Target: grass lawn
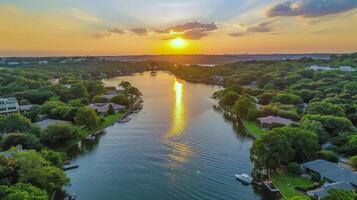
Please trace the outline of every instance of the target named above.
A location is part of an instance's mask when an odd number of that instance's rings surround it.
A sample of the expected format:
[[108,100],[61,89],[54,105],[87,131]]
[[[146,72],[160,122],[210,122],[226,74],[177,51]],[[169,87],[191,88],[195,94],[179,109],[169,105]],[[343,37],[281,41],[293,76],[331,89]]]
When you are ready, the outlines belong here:
[[123,113],[119,112],[112,115],[110,115],[103,117],[104,121],[99,124],[99,126],[93,129],[87,128],[83,128],[85,129],[80,130],[80,133],[82,137],[85,137],[91,134],[95,133],[100,130],[110,125],[114,122],[119,120],[125,113]]
[[305,196],[304,194],[295,190],[294,187],[299,186],[309,186],[313,184],[313,182],[312,181],[293,174],[289,173],[284,170],[283,170],[271,176],[271,177],[274,184],[278,188],[285,198],[291,198],[295,196]]
[[260,128],[260,126],[255,122],[243,121],[243,122],[245,126],[248,130],[249,131],[253,133],[257,136],[258,136],[258,137],[263,135],[267,133],[267,131]]

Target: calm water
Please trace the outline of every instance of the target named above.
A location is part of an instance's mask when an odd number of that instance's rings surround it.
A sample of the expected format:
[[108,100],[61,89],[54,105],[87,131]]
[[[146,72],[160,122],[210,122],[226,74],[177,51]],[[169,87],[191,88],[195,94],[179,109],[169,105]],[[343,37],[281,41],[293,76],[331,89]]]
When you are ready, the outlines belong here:
[[118,124],[108,128],[107,133],[94,144],[82,144],[77,150],[79,154],[74,159],[73,163],[79,164],[79,168],[68,172],[72,184],[67,190],[76,194],[79,200],[115,200],[119,199],[128,200],[136,199],[141,200],[203,200],[238,199],[242,200],[259,199],[272,199],[256,188],[244,185],[234,179],[234,173],[249,173],[253,165],[249,159],[249,150],[252,144],[252,140],[237,133],[232,123],[224,119],[221,114],[213,109],[215,101],[209,98],[211,94],[219,89],[218,87],[190,83],[179,80],[163,72],[159,72],[156,76],[147,73],[124,77],[120,77],[105,81],[106,85],[117,86],[122,79],[129,81],[143,92],[144,108],[140,113],[131,115],[132,120],[125,124]]

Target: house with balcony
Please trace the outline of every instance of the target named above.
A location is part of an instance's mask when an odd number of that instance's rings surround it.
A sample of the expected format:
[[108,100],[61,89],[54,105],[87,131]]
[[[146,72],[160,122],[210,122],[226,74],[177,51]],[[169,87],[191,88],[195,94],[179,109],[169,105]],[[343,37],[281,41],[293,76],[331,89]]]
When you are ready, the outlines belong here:
[[0,98],[0,114],[7,114],[12,113],[19,112],[19,105],[17,100],[16,99],[16,98],[11,97],[9,98]]

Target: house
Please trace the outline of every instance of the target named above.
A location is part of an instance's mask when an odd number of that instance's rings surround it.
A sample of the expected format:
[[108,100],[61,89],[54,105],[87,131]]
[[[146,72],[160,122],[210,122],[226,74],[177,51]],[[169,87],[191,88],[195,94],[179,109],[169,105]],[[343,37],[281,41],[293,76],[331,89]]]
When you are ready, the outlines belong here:
[[71,122],[69,121],[60,120],[51,119],[47,119],[37,122],[33,123],[38,126],[42,129],[45,129],[49,127],[50,126],[58,124],[71,124]]
[[113,103],[93,103],[95,104],[90,104],[90,107],[97,111],[99,113],[104,114],[108,112],[109,110],[110,105],[112,105],[113,108],[115,112],[118,112],[125,111],[126,107],[125,106]]
[[223,82],[224,81],[224,77],[223,76],[215,75],[213,76],[212,77],[212,78],[215,83],[219,83],[219,84]]
[[19,110],[22,112],[26,112],[31,109],[34,105],[30,104],[26,105],[19,105]]
[[44,65],[49,63],[47,62],[49,61],[42,60],[44,61],[38,61],[38,64],[44,64]]
[[336,69],[329,67],[331,66],[321,66],[313,65],[309,67],[311,68],[310,69],[314,70],[315,71],[329,71],[334,70]]
[[58,85],[60,80],[57,78],[55,79],[50,79],[49,82],[53,85]]
[[340,70],[344,72],[352,72],[356,71],[356,69],[351,67],[352,66],[340,66]]
[[7,65],[13,66],[21,64],[19,63],[21,62],[16,62],[12,61],[14,62],[8,62]]
[[19,111],[19,106],[18,102],[15,97],[11,97],[9,98],[0,98],[0,114],[7,114],[17,112]]
[[63,86],[68,89],[71,89],[72,85],[70,84],[64,84]]
[[320,159],[318,159],[301,164],[303,171],[308,172],[313,172],[319,174],[321,179],[327,182],[323,187],[316,190],[310,191],[307,193],[311,196],[314,196],[315,198],[320,199],[328,194],[328,190],[334,188],[344,189],[351,191],[357,189],[357,173],[350,169],[328,161]]
[[123,93],[123,91],[119,90],[121,91],[118,90],[114,90],[116,91],[112,91],[108,92],[105,94],[100,97],[102,97],[108,100],[112,99],[114,97]]
[[284,118],[277,116],[269,116],[265,117],[257,118],[262,128],[263,127],[270,127],[275,124],[284,125],[289,125],[295,123],[295,122],[289,119]]

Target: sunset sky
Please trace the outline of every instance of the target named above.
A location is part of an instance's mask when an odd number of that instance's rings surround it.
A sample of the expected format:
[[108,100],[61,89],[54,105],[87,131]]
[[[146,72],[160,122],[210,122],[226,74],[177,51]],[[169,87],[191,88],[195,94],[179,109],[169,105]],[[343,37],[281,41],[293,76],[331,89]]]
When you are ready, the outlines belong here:
[[114,55],[151,54],[190,54],[263,53],[352,52],[357,52],[357,0],[292,0],[288,1],[272,0],[0,0],[0,56],[47,55]]

